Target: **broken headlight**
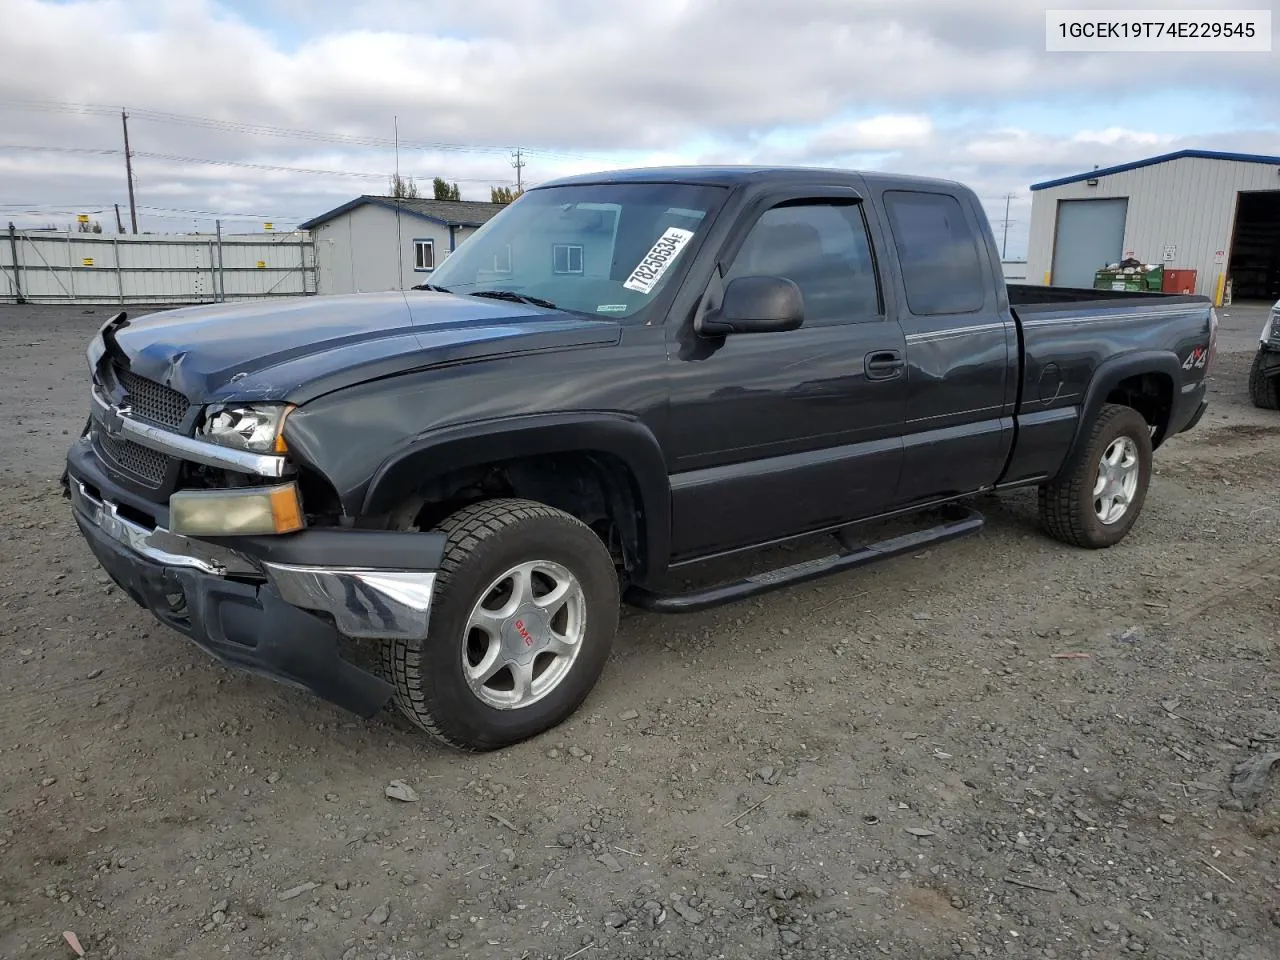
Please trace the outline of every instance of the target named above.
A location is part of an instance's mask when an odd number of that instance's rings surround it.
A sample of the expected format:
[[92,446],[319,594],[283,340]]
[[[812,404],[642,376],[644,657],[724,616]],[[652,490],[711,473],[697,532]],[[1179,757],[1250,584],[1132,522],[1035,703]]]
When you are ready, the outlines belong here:
[[287,454],[287,446],[282,435],[283,422],[293,406],[289,404],[263,403],[259,404],[215,404],[206,408],[202,425],[197,429],[197,437],[206,441],[254,453],[265,454]]

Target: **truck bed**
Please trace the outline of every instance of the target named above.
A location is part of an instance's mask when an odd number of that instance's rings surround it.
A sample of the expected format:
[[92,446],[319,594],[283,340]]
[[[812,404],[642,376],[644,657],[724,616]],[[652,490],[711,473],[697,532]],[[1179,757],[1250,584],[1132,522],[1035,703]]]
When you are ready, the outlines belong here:
[[1119,291],[1084,288],[1049,286],[1030,284],[1007,284],[1010,305],[1016,308],[1019,314],[1060,310],[1075,304],[1087,304],[1091,307],[1098,307],[1104,304],[1121,307],[1139,303],[1153,306],[1167,304],[1206,302],[1210,299],[1204,296],[1172,294],[1150,291]]
[[[1208,357],[1195,367],[1201,348],[1211,340],[1211,300],[1203,296],[1030,285],[1008,285],[1009,301],[1022,335],[1023,361],[1018,445],[1004,480],[1016,484],[1039,475],[1056,476],[1082,423],[1090,423],[1107,396],[1118,392],[1139,410],[1145,402],[1162,411],[1167,428],[1152,439],[1156,445],[1189,422],[1203,396],[1203,370]],[[1105,392],[1095,388],[1098,383],[1106,384]]]

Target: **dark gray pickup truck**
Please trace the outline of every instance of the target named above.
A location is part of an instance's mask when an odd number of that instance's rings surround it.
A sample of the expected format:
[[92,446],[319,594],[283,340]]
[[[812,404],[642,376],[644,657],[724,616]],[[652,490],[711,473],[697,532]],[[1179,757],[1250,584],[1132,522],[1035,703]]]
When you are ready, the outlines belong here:
[[[91,418],[70,450],[64,480],[80,530],[105,570],[139,603],[221,661],[303,688],[366,717],[393,701],[418,725],[459,749],[494,749],[546,731],[576,711],[601,674],[617,629],[620,601],[657,611],[694,610],[857,566],[979,530],[983,518],[961,503],[975,494],[1034,485],[1047,533],[1075,547],[1108,548],[1128,534],[1144,505],[1154,448],[1201,419],[1218,322],[1207,298],[1005,285],[991,229],[973,192],[955,182],[845,171],[765,168],[676,168],[575,177],[533,188],[460,246],[422,287],[407,291],[188,308],[108,321],[90,342]],[[665,587],[676,573],[708,560],[820,532],[835,535],[830,554],[684,594]],[[917,529],[858,546],[865,520],[929,516]]]

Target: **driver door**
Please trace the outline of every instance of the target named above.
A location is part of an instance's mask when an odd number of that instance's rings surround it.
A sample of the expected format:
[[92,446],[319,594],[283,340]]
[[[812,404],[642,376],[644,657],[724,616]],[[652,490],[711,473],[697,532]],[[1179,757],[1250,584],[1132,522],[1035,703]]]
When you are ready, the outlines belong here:
[[901,433],[906,401],[905,340],[900,326],[887,314],[871,238],[878,232],[851,191],[767,198],[756,207],[750,228],[721,259],[728,264],[724,285],[743,275],[785,276],[799,285],[806,309],[802,326],[792,331],[732,334],[718,339],[699,336],[688,322],[673,330],[669,351],[671,481],[673,504],[673,563],[838,525],[886,510],[896,492],[903,455]]

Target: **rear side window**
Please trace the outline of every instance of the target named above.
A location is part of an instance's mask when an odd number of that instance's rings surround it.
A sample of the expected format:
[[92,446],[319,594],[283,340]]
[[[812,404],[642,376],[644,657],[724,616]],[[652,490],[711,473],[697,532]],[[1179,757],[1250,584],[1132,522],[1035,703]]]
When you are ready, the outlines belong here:
[[985,276],[981,267],[977,240],[958,201],[950,195],[915,191],[886,191],[884,198],[901,267],[909,310],[917,316],[974,312],[985,303]]

